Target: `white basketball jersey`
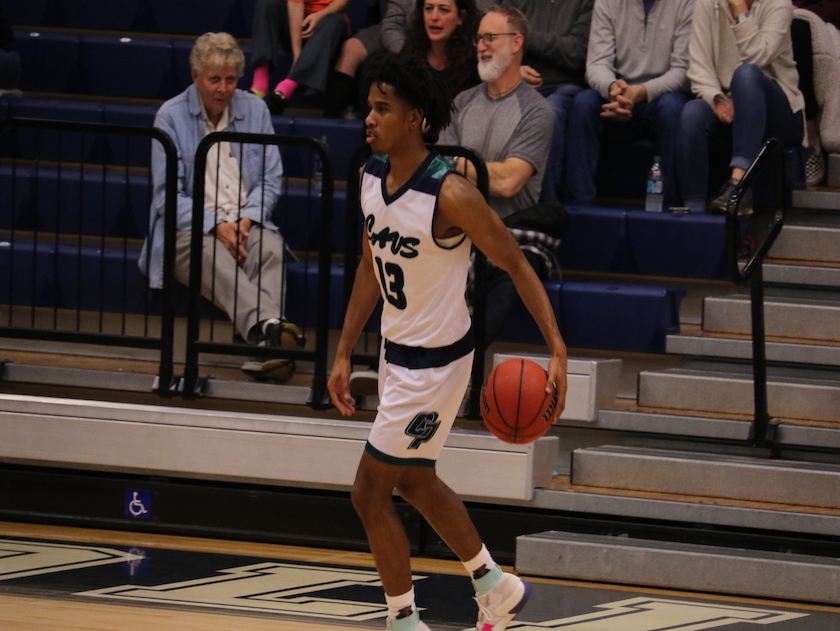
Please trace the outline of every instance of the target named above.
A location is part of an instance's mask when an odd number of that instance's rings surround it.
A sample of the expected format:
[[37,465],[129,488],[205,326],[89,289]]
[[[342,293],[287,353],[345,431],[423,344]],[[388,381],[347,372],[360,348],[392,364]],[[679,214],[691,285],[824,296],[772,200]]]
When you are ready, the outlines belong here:
[[433,225],[440,189],[445,177],[452,172],[447,162],[436,153],[431,153],[409,180],[391,196],[387,193],[385,180],[390,168],[387,156],[373,155],[366,164],[362,181],[361,198],[365,231],[372,253],[374,272],[379,281],[384,303],[380,330],[385,339],[406,346],[432,348],[448,346],[462,339],[470,329],[471,321],[465,298],[471,243],[464,235],[442,242],[433,237]]

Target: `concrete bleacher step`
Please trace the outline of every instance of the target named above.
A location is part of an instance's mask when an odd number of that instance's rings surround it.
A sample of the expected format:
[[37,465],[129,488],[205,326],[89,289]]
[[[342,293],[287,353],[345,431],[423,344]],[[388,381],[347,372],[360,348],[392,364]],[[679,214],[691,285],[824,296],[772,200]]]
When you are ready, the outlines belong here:
[[[783,599],[840,604],[840,560],[822,557],[695,544],[635,539],[627,537],[551,531],[517,537],[516,568],[518,573],[575,580],[595,581]],[[690,626],[690,628],[703,628],[749,621],[749,616],[736,614],[734,610],[707,612],[714,621],[708,626]],[[762,620],[761,625],[803,615],[753,610],[751,615]],[[777,621],[767,616],[775,613],[781,616]],[[656,609],[656,602],[648,606]],[[686,622],[699,622],[696,618]]]
[[[816,209],[832,211],[837,211],[840,207],[840,190],[822,189],[801,189],[793,191],[793,197],[792,201],[795,208],[806,209]],[[830,166],[828,177],[824,185],[832,187],[840,187],[840,155],[831,155],[830,164],[833,159],[834,171]]]
[[[744,415],[737,417],[710,414],[669,412],[642,410],[611,410],[603,409],[598,412],[597,428],[616,431],[663,435],[684,438],[693,438],[745,442],[752,438],[750,420]],[[803,423],[781,419],[775,422],[776,431],[775,442],[778,446],[794,448],[840,449],[840,425],[833,423],[819,423],[811,421]]]
[[607,445],[606,446],[577,449],[573,452],[571,481],[575,487],[581,486],[720,498],[833,509],[840,509],[840,465],[784,460],[771,460],[707,453]]
[[[683,325],[680,335],[668,335],[666,342],[666,352],[680,355],[728,359],[750,360],[753,356],[752,340],[749,334],[723,334],[702,332],[698,327]],[[835,341],[830,342],[805,340],[793,340],[785,338],[770,338],[765,341],[765,350],[768,361],[802,364],[817,366],[840,366],[840,345]]]
[[[205,410],[2,394],[0,458],[6,462],[157,475],[275,485],[349,489],[370,430],[370,423],[331,418],[313,418]],[[455,429],[450,436],[437,465],[439,474],[459,494],[479,500],[531,500],[535,487],[548,485],[558,453],[558,438],[545,437],[527,445],[508,445],[487,432]]]
[[[750,366],[731,364],[716,364],[712,362],[697,362],[686,367],[655,371],[644,371],[639,374],[638,405],[644,407],[691,411],[705,411],[730,414],[754,414],[754,406],[752,371]],[[813,369],[770,367],[768,371],[767,389],[769,413],[772,417],[821,421],[840,421],[840,381],[836,372]]]
[[768,259],[763,266],[763,276],[766,283],[792,285],[801,285],[822,288],[833,288],[840,287],[840,264],[810,264],[799,261],[776,259]]
[[784,226],[769,252],[769,256],[775,259],[788,259],[804,261],[831,263],[840,263],[840,213],[821,213],[813,212],[804,214],[800,213],[793,213],[787,218]]
[[[765,331],[768,336],[773,336],[813,340],[836,341],[840,340],[840,293],[829,293],[819,294],[812,292],[774,291],[765,294],[764,305]],[[708,332],[751,334],[752,329],[751,324],[750,296],[746,294],[733,294],[725,296],[710,296],[705,298],[703,309],[703,331]]]

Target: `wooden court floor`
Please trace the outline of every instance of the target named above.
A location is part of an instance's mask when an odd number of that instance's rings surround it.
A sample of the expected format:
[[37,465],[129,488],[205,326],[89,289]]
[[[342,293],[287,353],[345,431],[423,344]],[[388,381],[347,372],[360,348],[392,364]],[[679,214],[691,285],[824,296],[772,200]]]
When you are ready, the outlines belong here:
[[[222,631],[307,631],[384,629],[382,596],[370,555],[353,552],[256,543],[0,522],[0,628],[4,631]],[[840,631],[840,608],[815,605],[544,579],[530,578],[533,588],[531,601],[509,629],[519,631],[558,629],[566,631],[692,631],[717,628],[733,631]],[[418,577],[418,605],[427,607],[432,630],[466,629],[474,625],[475,607],[460,563],[416,557],[411,564]]]

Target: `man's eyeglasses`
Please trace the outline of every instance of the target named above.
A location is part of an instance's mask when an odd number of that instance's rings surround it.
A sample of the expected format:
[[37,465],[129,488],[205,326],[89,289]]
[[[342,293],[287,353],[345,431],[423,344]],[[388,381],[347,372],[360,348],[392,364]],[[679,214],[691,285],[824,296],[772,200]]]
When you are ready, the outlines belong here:
[[473,45],[477,46],[480,41],[484,41],[485,45],[489,46],[493,44],[496,39],[501,36],[514,36],[519,35],[519,33],[511,32],[505,33],[491,33],[477,34],[473,39]]

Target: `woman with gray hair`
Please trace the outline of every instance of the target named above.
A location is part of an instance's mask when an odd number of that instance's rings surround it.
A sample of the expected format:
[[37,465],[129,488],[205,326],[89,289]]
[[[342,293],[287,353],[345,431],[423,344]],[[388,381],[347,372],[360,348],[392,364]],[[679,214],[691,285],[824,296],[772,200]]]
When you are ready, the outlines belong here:
[[[212,145],[206,156],[203,202],[201,294],[227,313],[239,335],[250,344],[294,348],[302,347],[304,340],[298,328],[284,320],[285,293],[283,264],[284,242],[271,216],[279,196],[283,170],[277,146],[222,142]],[[210,133],[224,131],[274,135],[269,112],[260,98],[236,88],[244,69],[244,55],[233,37],[226,33],[207,33],[198,38],[189,56],[193,83],[179,95],[163,103],[156,116],[154,126],[166,132],[176,145],[178,158],[175,279],[189,287],[195,156],[200,141]],[[166,168],[166,157],[160,143],[153,143],[152,162],[153,194],[149,235],[142,249],[139,265],[154,289],[162,286]],[[248,361],[241,369],[256,379],[283,381],[291,377],[294,366],[293,360]]]

